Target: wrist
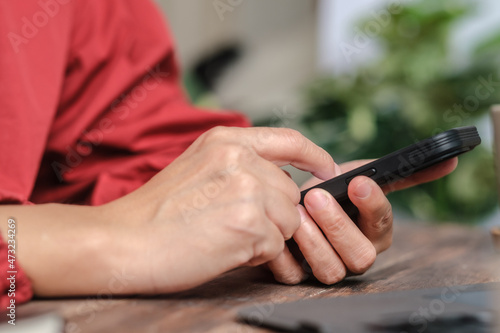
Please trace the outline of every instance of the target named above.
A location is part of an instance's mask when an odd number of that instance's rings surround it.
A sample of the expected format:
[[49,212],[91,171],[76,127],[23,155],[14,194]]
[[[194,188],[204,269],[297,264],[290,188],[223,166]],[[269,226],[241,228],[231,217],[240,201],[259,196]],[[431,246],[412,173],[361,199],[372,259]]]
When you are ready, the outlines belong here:
[[108,276],[104,288],[109,294],[125,294],[148,293],[152,288],[149,263],[150,259],[149,252],[151,248],[149,241],[154,231],[151,227],[152,219],[147,213],[148,207],[144,204],[140,204],[140,198],[134,198],[132,194],[98,207],[99,219],[105,221],[98,231],[104,235],[104,239],[98,243],[94,251],[103,253],[101,265],[107,269]]

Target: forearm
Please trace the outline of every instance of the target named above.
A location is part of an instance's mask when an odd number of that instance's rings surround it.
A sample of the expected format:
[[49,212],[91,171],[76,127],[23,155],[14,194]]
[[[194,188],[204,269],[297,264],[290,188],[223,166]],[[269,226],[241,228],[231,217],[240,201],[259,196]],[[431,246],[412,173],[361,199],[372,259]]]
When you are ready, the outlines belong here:
[[[35,294],[46,296],[95,294],[117,286],[112,286],[114,278],[124,272],[118,272],[120,262],[125,262],[122,257],[127,255],[126,250],[117,243],[115,233],[114,222],[108,217],[109,213],[102,207],[79,206],[56,204],[43,204],[45,205],[26,206],[12,205],[0,206],[0,231],[5,241],[8,233],[8,219],[12,217],[15,221],[15,239],[16,261],[21,265],[31,281]],[[125,293],[129,290],[123,289],[111,292],[120,292]]]

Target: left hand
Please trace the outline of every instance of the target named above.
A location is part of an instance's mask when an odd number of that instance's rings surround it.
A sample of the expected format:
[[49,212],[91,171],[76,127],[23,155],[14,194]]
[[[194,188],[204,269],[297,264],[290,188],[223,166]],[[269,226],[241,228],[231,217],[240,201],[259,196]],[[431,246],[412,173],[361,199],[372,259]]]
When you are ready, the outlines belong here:
[[[390,192],[402,189],[441,178],[454,170],[457,164],[457,157],[417,173],[402,181],[381,188],[371,179],[363,176],[357,177],[350,182],[348,189],[348,194],[350,199],[359,211],[357,226],[343,210],[333,197],[327,192],[321,189],[316,189],[309,191],[305,198],[305,208],[299,204],[297,208],[301,215],[301,224],[293,237],[314,275],[321,282],[329,285],[341,281],[349,274],[362,274],[372,266],[378,254],[389,248],[392,242],[392,226],[393,218],[391,206],[385,195]],[[276,258],[267,264],[278,281],[287,284],[296,284],[307,278],[303,265],[299,263],[285,246],[283,252]],[[342,174],[369,162],[371,160],[361,160],[343,163],[340,167]],[[314,177],[303,185],[301,189],[305,189],[325,181]]]

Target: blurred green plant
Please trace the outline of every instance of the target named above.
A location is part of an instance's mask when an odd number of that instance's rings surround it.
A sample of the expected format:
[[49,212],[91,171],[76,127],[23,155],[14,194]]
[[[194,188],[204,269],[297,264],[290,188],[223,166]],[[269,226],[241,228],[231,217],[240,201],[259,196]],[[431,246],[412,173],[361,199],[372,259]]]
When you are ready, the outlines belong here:
[[[475,12],[475,5],[452,1],[416,0],[391,16],[390,24],[379,24],[380,32],[371,38],[381,47],[381,58],[358,69],[356,73],[350,75],[320,78],[306,90],[306,113],[302,120],[310,138],[322,146],[338,160],[349,160],[363,158],[376,158],[450,128],[474,124],[486,113],[490,105],[500,102],[499,72],[500,34],[481,43],[477,48],[469,64],[460,66],[454,64],[454,58],[449,46],[451,32],[456,23]],[[390,196],[393,206],[417,218],[438,221],[449,220],[474,223],[478,221],[493,210],[497,203],[493,157],[489,148],[483,145],[460,157],[460,165],[453,174],[440,180],[412,188]],[[371,17],[362,21],[358,26],[367,31],[375,19]]]

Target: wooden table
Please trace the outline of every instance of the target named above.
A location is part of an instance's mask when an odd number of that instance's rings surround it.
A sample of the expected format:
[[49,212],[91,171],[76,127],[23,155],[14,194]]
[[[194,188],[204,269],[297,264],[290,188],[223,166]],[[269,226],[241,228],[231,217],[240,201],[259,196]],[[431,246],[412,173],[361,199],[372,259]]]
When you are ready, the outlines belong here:
[[[273,304],[308,298],[331,297],[343,295],[469,284],[500,281],[500,275],[494,270],[500,266],[500,253],[495,252],[489,233],[485,230],[452,225],[428,226],[400,223],[395,225],[394,243],[391,249],[379,256],[374,266],[364,275],[350,278],[339,284],[329,287],[312,282],[296,286],[286,286],[275,283],[269,272],[259,268],[244,268],[230,272],[211,282],[192,290],[171,295],[164,295],[146,298],[142,297],[118,298],[109,300],[91,299],[35,300],[19,308],[19,314],[38,312],[53,311],[63,316],[67,320],[66,332],[270,332],[264,329],[241,324],[236,321],[236,313],[239,308],[251,306],[264,315],[272,310]],[[265,306],[261,304],[271,302]]]

